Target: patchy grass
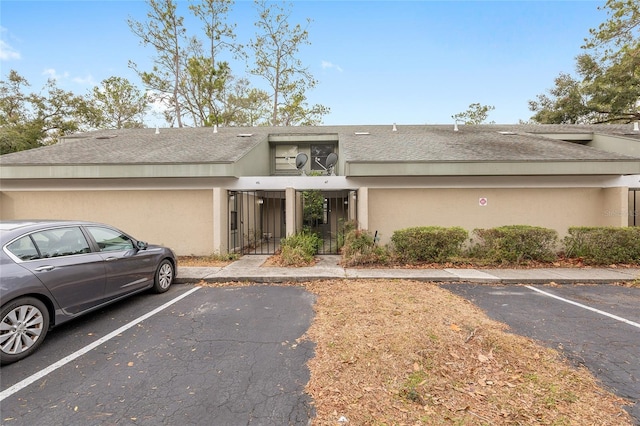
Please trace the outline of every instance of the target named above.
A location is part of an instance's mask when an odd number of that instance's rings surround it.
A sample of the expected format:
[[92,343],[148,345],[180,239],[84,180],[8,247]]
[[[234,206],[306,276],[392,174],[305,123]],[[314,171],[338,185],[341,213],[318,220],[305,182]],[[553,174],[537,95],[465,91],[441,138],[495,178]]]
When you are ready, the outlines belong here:
[[[474,305],[435,284],[404,280],[329,280],[306,283],[291,283],[282,285],[302,285],[317,296],[313,323],[303,338],[316,342],[315,356],[308,363],[311,378],[305,389],[313,399],[316,412],[314,425],[543,425],[632,425],[631,417],[622,409],[627,402],[601,387],[587,369],[574,367],[555,350],[546,348],[527,338],[509,333],[506,325],[493,321]],[[247,285],[251,283],[205,283],[200,285],[213,287]]]

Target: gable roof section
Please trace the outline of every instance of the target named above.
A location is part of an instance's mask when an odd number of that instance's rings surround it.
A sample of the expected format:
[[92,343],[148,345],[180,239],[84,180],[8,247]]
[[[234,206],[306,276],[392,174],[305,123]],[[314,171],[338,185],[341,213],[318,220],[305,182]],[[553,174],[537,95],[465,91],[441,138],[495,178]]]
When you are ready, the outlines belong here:
[[603,134],[640,145],[640,132],[633,132],[631,126],[484,125],[471,126],[459,125],[456,132],[453,125],[376,125],[352,126],[218,128],[185,128],[104,130],[69,136],[58,144],[1,156],[2,178],[117,178],[140,177],[222,177],[261,176],[270,175],[269,140],[325,140],[328,134],[338,138],[341,173],[347,176],[420,176],[529,175],[609,175],[640,174],[640,158],[606,151],[583,145],[594,139],[594,135]]
[[74,178],[109,177],[196,177],[209,176],[230,177],[235,176],[235,169],[245,156],[266,140],[264,135],[243,133],[240,128],[231,128],[219,129],[215,134],[213,128],[167,128],[158,130],[146,128],[139,129],[102,130],[69,136],[54,145],[3,155],[0,159],[4,167],[11,166],[24,167],[23,173],[29,177]]
[[640,158],[601,150],[564,140],[588,141],[593,139],[593,129],[580,127],[529,125],[491,125],[457,126],[457,132],[453,125],[430,125],[426,126],[397,126],[396,132],[389,126],[372,128],[368,135],[347,134],[341,137],[342,152],[347,162],[345,174],[351,176],[486,175],[553,175],[576,174],[631,174],[640,173]]

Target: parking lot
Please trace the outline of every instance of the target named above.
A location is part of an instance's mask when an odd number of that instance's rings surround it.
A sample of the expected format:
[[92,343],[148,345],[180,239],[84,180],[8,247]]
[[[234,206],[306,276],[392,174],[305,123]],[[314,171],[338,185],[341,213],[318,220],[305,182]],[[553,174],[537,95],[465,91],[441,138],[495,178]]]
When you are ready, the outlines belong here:
[[[618,395],[632,401],[640,401],[640,289],[610,285],[506,286],[467,284],[451,284],[444,287],[476,304],[493,319],[508,324],[512,332],[532,338],[548,346],[560,350],[573,364],[587,367],[604,385]],[[640,426],[640,404],[636,403],[629,411]]]
[[[36,353],[23,361],[2,367],[2,400],[0,404],[3,424],[48,425],[132,424],[141,425],[173,424],[194,425],[213,424],[236,425],[306,425],[311,414],[310,401],[303,391],[309,377],[306,362],[313,353],[313,343],[298,340],[307,329],[312,317],[313,296],[300,288],[259,286],[230,288],[200,288],[189,285],[179,285],[160,295],[142,294],[55,329]],[[96,346],[85,353],[87,345]]]
[[[145,293],[54,329],[34,356],[2,368],[0,406],[2,423],[7,425],[168,424],[283,425],[306,425],[313,416],[312,402],[303,390],[310,376],[305,363],[313,354],[314,342],[299,340],[312,322],[314,296],[300,287],[263,285],[216,288],[186,284],[173,286],[166,294],[154,295]],[[512,332],[530,337],[561,351],[573,363],[586,367],[615,393],[632,401],[640,400],[640,289],[609,285],[533,285],[443,284],[445,288],[473,302],[494,319],[509,325]],[[640,425],[640,406],[634,405],[628,409]]]

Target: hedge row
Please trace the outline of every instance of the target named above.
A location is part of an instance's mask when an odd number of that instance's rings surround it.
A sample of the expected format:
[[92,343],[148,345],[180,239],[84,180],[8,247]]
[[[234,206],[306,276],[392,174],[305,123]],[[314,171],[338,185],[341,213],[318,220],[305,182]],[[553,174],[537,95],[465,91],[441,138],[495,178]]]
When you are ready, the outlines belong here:
[[477,229],[473,231],[479,240],[469,248],[469,256],[493,262],[522,263],[526,261],[539,261],[546,262],[553,261],[556,257],[556,248],[558,237],[556,230],[524,225],[513,225],[487,229]]
[[491,263],[503,263],[550,262],[557,258],[559,250],[564,249],[566,257],[581,258],[584,263],[593,264],[636,263],[640,262],[640,227],[619,228],[609,227],[573,227],[568,230],[568,234],[560,245],[556,230],[539,227],[523,225],[514,225],[487,229],[475,229],[471,241],[467,232],[459,227],[414,227],[395,231],[391,238],[391,244],[387,247],[379,247],[367,230],[353,230],[346,234],[343,250],[343,262],[348,266],[363,264],[384,264],[394,260],[408,263],[427,262],[441,263],[459,260],[467,260]]
[[463,246],[468,237],[468,232],[462,228],[458,227],[447,228],[432,226],[430,227],[414,227],[395,231],[391,238],[393,246],[398,258],[405,262],[445,262],[454,257],[461,255]]
[[564,240],[564,244],[567,256],[583,258],[586,263],[595,264],[634,263],[640,262],[640,227],[629,227],[625,228],[611,227],[573,227],[568,230],[568,234]]

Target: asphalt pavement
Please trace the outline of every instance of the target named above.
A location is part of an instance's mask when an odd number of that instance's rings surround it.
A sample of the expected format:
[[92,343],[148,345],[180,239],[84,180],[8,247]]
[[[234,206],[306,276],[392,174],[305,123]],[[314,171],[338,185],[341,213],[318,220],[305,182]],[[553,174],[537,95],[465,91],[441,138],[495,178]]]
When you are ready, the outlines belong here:
[[468,300],[480,308],[491,318],[508,325],[511,332],[531,338],[563,353],[574,365],[587,367],[605,387],[632,403],[626,408],[640,426],[640,362],[639,356],[640,340],[640,288],[606,285],[560,285],[556,286],[540,285],[495,285],[461,284],[443,284],[444,288]]
[[277,426],[286,425],[307,426],[314,415],[312,400],[304,388],[309,379],[308,361],[314,354],[314,343],[302,337],[311,324],[315,297],[301,287],[262,285],[218,288],[179,285],[160,295],[141,294],[104,308],[81,320],[73,321],[53,330],[36,353],[19,362],[1,367],[0,424],[9,426],[94,425],[174,425]]
[[[311,267],[290,268],[263,266],[269,255],[249,255],[223,267],[179,267],[177,282],[235,282],[273,283],[333,279],[404,279],[449,284],[444,287],[476,303],[492,317],[508,324],[514,332],[537,340],[562,352],[577,365],[585,365],[607,387],[633,404],[627,408],[634,420],[640,426],[640,405],[633,403],[640,399],[640,363],[637,353],[639,342],[637,308],[638,293],[636,287],[620,286],[582,286],[578,284],[640,283],[640,268],[606,267],[505,269],[501,268],[452,268],[430,269],[374,268],[346,268],[340,265],[340,256],[319,256],[317,264]],[[535,285],[541,288],[545,284],[558,284],[555,291],[575,300],[580,300],[607,310],[601,311],[559,302],[551,296],[542,297],[533,290]],[[607,311],[634,319],[621,322],[617,315],[609,315]]]
[[[493,317],[510,324],[516,333],[527,335],[564,352],[577,364],[587,366],[604,384],[631,401],[639,396],[640,360],[636,355],[640,319],[637,315],[638,288],[621,286],[542,286],[538,284],[603,284],[640,281],[640,268],[444,269],[413,269],[343,268],[339,256],[320,256],[316,266],[303,268],[264,267],[267,255],[244,256],[225,267],[178,267],[178,284],[160,296],[138,295],[53,330],[37,353],[21,362],[2,367],[2,424],[48,425],[53,424],[146,424],[307,425],[314,415],[313,403],[303,389],[310,376],[305,364],[313,355],[314,343],[301,339],[312,321],[314,296],[298,286],[268,286],[259,283],[296,282],[329,279],[405,279],[443,283],[445,287],[473,301]],[[559,295],[632,320],[633,325],[538,294],[533,288],[550,288]],[[258,286],[200,287],[197,282],[257,282]],[[36,381],[12,391],[12,387],[32,377]],[[630,411],[640,423],[640,406],[631,406]],[[93,350],[82,351],[93,344]]]

